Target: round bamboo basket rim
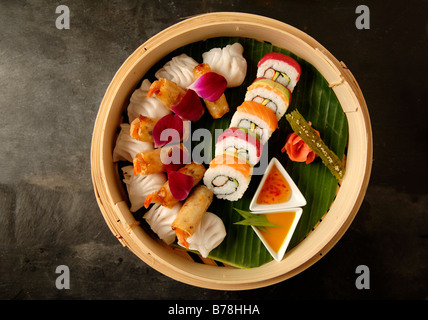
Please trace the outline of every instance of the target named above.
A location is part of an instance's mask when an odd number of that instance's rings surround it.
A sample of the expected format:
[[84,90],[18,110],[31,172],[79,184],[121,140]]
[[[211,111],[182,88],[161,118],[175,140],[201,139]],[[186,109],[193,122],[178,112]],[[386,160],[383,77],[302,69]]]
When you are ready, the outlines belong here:
[[[91,170],[95,195],[104,218],[111,231],[117,239],[143,261],[158,271],[178,281],[204,288],[224,290],[243,290],[264,287],[288,279],[305,270],[316,262],[330,250],[344,234],[354,219],[364,198],[371,172],[373,147],[370,120],[366,103],[357,82],[348,68],[309,35],[283,22],[253,14],[229,12],[217,12],[190,17],[160,32],[148,40],[133,52],[118,70],[107,89],[99,109],[93,132],[91,151]],[[193,262],[174,254],[174,250],[146,233],[138,224],[129,209],[125,192],[122,187],[117,168],[112,159],[115,133],[122,119],[121,115],[131,94],[149,69],[164,56],[176,49],[187,44],[219,36],[243,37],[269,42],[276,46],[285,48],[313,65],[325,78],[336,95],[346,115],[348,122],[348,141],[346,173],[337,195],[323,221],[298,245],[287,253],[281,262],[273,261],[256,268],[244,269],[217,266]]]

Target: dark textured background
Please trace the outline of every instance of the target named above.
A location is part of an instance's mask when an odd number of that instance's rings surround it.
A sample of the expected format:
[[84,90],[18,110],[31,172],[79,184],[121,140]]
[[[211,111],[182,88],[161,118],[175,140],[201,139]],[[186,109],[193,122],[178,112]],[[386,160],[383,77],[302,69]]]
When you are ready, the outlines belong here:
[[[427,1],[297,1],[165,1],[22,1],[2,0],[0,4],[0,184],[0,299],[38,299],[374,299],[426,299],[428,295],[427,257],[428,229],[427,144],[428,88],[427,75],[428,5]],[[189,16],[214,11],[235,11],[255,13],[283,21],[308,33],[348,66],[358,81],[367,102],[372,122],[374,141],[373,171],[366,197],[353,223],[338,244],[321,260],[299,275],[270,287],[245,291],[226,291],[195,288],[171,279],[150,268],[117,241],[108,228],[97,205],[92,188],[90,161],[91,134],[99,106],[108,85],[117,70],[128,56],[147,39],[163,29]],[[55,267],[63,264],[70,267],[70,290],[58,290],[55,286]],[[57,30],[55,8],[60,4],[68,5],[71,15],[70,30]],[[370,30],[359,30],[355,27],[356,7],[364,3],[370,8]],[[355,285],[357,265],[367,265],[370,270],[370,290],[358,290]]]

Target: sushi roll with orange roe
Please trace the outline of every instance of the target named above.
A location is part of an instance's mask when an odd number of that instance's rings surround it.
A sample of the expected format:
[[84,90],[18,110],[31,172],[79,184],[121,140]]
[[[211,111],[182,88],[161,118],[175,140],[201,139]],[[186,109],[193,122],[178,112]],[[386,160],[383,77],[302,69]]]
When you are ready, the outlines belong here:
[[278,127],[278,121],[275,113],[268,107],[260,103],[253,101],[244,101],[237,109],[232,117],[230,124],[230,127],[240,127],[245,128],[257,134],[260,138],[261,143],[263,144],[267,142],[272,134]]
[[209,167],[205,173],[203,180],[205,186],[211,190],[217,198],[233,201],[239,200],[243,195],[247,189],[251,180],[253,168],[246,160],[247,159],[241,157],[236,154],[221,153],[212,160]]

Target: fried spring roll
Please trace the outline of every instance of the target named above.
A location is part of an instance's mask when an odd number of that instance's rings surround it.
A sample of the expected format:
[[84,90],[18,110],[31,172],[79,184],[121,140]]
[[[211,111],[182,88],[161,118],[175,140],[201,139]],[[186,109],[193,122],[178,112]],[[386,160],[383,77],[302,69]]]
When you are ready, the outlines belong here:
[[188,162],[188,152],[182,143],[178,145],[167,145],[163,147],[138,153],[133,160],[134,171],[134,175],[143,175],[164,172],[166,172],[168,168],[174,170],[176,170],[184,166],[185,163]]
[[142,175],[149,174],[164,172],[165,170],[165,166],[160,157],[161,152],[161,148],[151,150],[138,153],[133,160],[134,172],[135,177],[140,174]]
[[[220,118],[229,111],[229,107],[228,103],[224,94],[222,94],[222,96],[216,101],[212,102],[206,99],[204,99],[205,104],[209,112],[214,119],[218,119]],[[201,76],[206,73],[211,72],[211,69],[208,64],[204,63],[202,63],[198,65],[193,69],[193,75],[195,80],[199,78]]]
[[151,85],[147,94],[147,97],[151,97],[155,93],[156,97],[170,109],[181,101],[185,94],[186,94],[187,90],[177,85],[175,82],[161,78],[160,80],[154,81]]
[[138,115],[140,116],[136,118],[131,122],[130,127],[130,133],[131,137],[140,141],[149,142],[153,142],[154,140],[152,135],[153,129],[155,125],[159,120],[158,118],[152,118],[141,115]]
[[[145,200],[144,206],[147,208],[152,203],[157,203],[163,206],[170,208],[174,207],[179,201],[171,193],[169,185],[169,181],[166,181],[158,191],[154,193],[148,195]],[[206,170],[204,165],[192,162],[179,169],[178,172],[188,175],[193,177],[193,187],[197,185],[202,179],[204,175]]]
[[173,230],[175,230],[178,240],[181,244],[187,248],[189,247],[187,240],[187,238],[193,235],[197,228],[203,216],[209,207],[213,199],[213,192],[204,185],[199,185],[194,188],[189,196],[186,200],[178,213],[176,218],[171,226]]

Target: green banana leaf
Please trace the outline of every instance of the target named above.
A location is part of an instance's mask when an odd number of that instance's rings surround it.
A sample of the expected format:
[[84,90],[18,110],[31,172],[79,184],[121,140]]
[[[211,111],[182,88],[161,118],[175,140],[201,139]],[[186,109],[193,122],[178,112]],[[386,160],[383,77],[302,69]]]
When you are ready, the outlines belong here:
[[[244,46],[244,56],[247,61],[247,75],[245,81],[240,87],[227,89],[225,93],[230,109],[229,113],[222,118],[214,121],[207,111],[197,123],[192,124],[192,129],[205,128],[211,131],[214,140],[215,136],[215,129],[226,129],[235,110],[244,100],[246,89],[256,77],[257,63],[263,55],[269,52],[280,52],[291,56],[297,60],[301,66],[302,72],[299,82],[293,92],[290,106],[287,112],[297,108],[307,121],[311,121],[314,128],[319,131],[322,138],[329,148],[342,159],[345,153],[348,135],[348,129],[346,117],[334,93],[324,78],[311,64],[288,51],[265,42],[244,38],[221,37],[193,43],[178,49],[162,59],[144,76],[151,81],[155,80],[154,73],[173,57],[185,52],[197,61],[202,63],[202,53],[216,47],[221,47],[238,42]],[[338,185],[338,181],[322,163],[318,156],[314,162],[308,165],[290,161],[286,153],[282,153],[281,149],[285,142],[288,134],[293,131],[284,116],[279,123],[279,129],[273,134],[268,143],[268,158],[276,157],[284,166],[307,200],[307,204],[303,208],[303,213],[289,245],[288,250],[298,245],[321,220],[328,210],[335,197]],[[249,205],[263,175],[254,175],[248,188],[242,199],[234,202],[214,198],[208,211],[215,213],[223,220],[227,231],[227,235],[223,242],[210,253],[209,257],[222,263],[242,268],[254,268],[273,260],[268,251],[250,226],[233,224],[243,219],[235,209],[249,210]],[[206,143],[204,150],[211,150],[211,154],[204,155],[208,165],[214,153],[215,141],[205,141],[195,143]],[[143,209],[135,214],[136,218],[144,223],[142,217],[146,211]]]

